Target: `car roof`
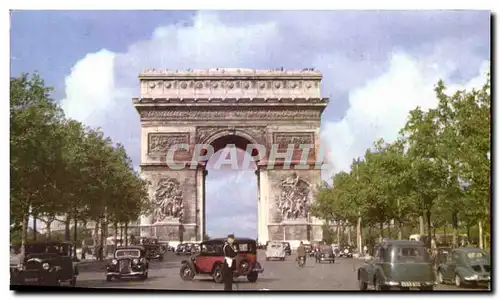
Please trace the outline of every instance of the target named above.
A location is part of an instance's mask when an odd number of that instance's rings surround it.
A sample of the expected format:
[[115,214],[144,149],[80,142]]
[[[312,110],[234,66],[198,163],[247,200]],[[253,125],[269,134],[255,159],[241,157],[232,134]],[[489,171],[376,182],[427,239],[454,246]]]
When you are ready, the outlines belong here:
[[391,240],[387,239],[389,240],[385,240],[381,243],[378,245],[397,246],[424,246],[424,243],[423,243],[419,241],[405,240]]
[[[214,238],[216,239],[212,239],[202,242],[205,244],[215,244],[222,243],[226,242],[227,238]],[[235,241],[235,243],[255,243],[257,242],[253,239],[247,238],[236,238]]]
[[137,250],[144,250],[144,248],[145,247],[136,245],[132,245],[130,246],[121,246],[116,248],[116,250],[128,250],[132,249]]
[[479,248],[469,247],[466,247],[462,248],[454,248],[453,251],[460,252],[484,252],[484,250]]

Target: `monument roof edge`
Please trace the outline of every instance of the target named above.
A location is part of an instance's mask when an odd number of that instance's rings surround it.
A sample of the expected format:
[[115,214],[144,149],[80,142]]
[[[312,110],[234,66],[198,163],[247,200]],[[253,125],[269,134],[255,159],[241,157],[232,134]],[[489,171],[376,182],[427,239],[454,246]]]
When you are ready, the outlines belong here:
[[229,77],[316,77],[321,79],[322,75],[320,71],[311,68],[307,69],[297,70],[273,69],[264,70],[262,69],[246,69],[224,68],[220,68],[216,69],[200,69],[192,70],[188,69],[184,70],[154,69],[145,70],[139,74],[139,79],[160,78],[196,77],[208,77],[212,78]]

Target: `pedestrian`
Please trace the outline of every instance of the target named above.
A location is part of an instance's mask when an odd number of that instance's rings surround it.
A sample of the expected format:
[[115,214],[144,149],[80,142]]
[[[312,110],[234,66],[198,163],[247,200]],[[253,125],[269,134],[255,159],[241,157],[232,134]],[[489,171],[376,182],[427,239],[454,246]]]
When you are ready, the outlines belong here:
[[86,257],[86,253],[88,252],[88,247],[83,239],[82,243],[82,247],[81,258],[83,261]]
[[238,254],[238,251],[234,243],[235,238],[233,234],[227,236],[227,240],[223,246],[224,260],[222,273],[224,285],[224,291],[232,291],[233,279],[233,272],[236,268],[236,258]]

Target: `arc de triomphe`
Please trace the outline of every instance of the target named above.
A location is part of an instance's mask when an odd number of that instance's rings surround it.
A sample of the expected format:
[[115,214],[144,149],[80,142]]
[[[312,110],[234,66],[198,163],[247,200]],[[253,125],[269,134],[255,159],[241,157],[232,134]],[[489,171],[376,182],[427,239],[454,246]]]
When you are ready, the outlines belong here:
[[[315,197],[316,188],[321,181],[318,165],[320,124],[321,115],[329,100],[320,96],[321,73],[311,69],[298,71],[233,69],[175,70],[148,70],[140,74],[140,98],[134,98],[133,103],[140,116],[141,124],[141,176],[151,182],[149,193],[155,209],[153,214],[140,218],[141,236],[156,235],[160,240],[173,241],[201,241],[206,230],[205,215],[205,195],[206,161],[193,161],[193,153],[199,151],[195,144],[211,145],[215,152],[229,144],[247,150],[247,144],[259,144],[266,148],[256,155],[258,192],[258,241],[264,243],[269,240],[286,240],[294,244],[300,240],[307,241],[320,240],[322,236],[321,222],[310,215],[308,208]],[[189,144],[189,149],[177,149],[173,157],[176,162],[181,161],[185,166],[181,169],[172,167],[166,153],[175,144]],[[291,159],[272,160],[281,153],[286,153],[290,144],[293,146]],[[301,148],[303,144],[312,145],[312,149],[304,159]],[[272,145],[279,145],[274,154]],[[233,197],[238,201],[237,190]],[[232,233],[233,229],[227,228],[228,233]]]

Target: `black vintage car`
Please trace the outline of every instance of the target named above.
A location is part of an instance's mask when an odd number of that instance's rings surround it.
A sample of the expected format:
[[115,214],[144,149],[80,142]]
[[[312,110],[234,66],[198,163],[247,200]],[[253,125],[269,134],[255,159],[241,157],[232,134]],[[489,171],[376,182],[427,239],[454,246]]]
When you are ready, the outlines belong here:
[[368,257],[363,265],[358,270],[357,275],[360,290],[366,290],[369,285],[373,285],[376,290],[389,290],[393,288],[407,290],[411,288],[417,288],[428,291],[433,290],[435,285],[435,276],[433,266],[427,250],[423,243],[417,241],[387,240],[376,246],[374,257]]
[[178,245],[175,251],[176,255],[191,255],[191,249],[190,244],[184,243]]
[[118,279],[134,277],[144,280],[148,278],[149,263],[146,257],[146,251],[143,246],[126,246],[122,247],[119,247],[115,250],[113,258],[106,266],[106,280],[110,281],[114,279]]
[[152,259],[157,259],[161,261],[164,259],[165,251],[164,247],[160,244],[156,238],[142,238],[141,241],[141,246],[143,246],[146,252],[146,258],[151,260]]
[[457,248],[450,251],[450,252],[445,258],[441,259],[437,267],[437,275],[439,283],[446,283],[453,282],[458,287],[460,287],[468,284],[475,285],[490,285],[491,281],[491,264],[489,254],[484,250],[477,248]]
[[25,245],[25,257],[16,268],[11,269],[11,285],[58,286],[64,285],[75,286],[78,274],[78,264],[79,260],[74,256],[74,246],[72,243],[58,242],[47,242],[43,243],[30,243]]

